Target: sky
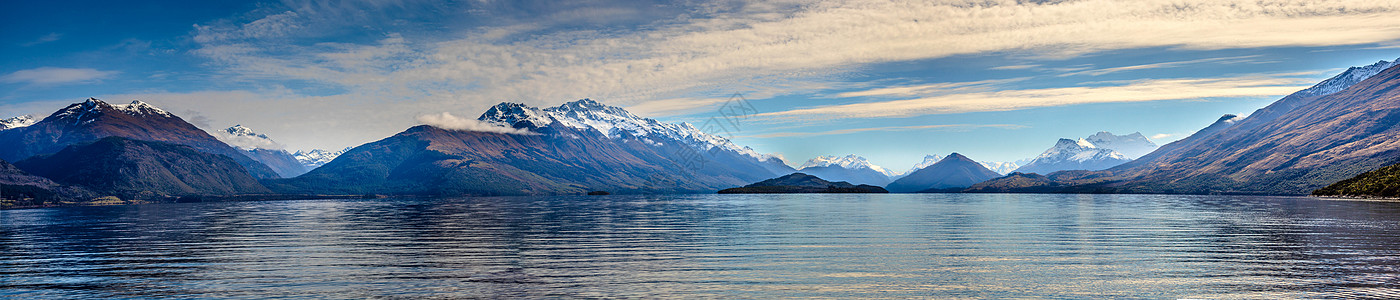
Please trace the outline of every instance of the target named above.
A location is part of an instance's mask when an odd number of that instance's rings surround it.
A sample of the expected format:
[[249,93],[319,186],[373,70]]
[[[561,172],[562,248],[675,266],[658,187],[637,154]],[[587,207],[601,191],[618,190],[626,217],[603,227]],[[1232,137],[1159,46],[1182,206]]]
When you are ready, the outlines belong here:
[[1061,138],[1082,138],[1103,130],[1122,135],[1138,131],[1160,145],[1184,137],[1226,114],[1245,114],[1351,67],[1400,58],[1400,1],[1259,0],[1255,1],[1157,0],[1121,1],[503,1],[288,0],[282,1],[5,1],[0,8],[0,118],[21,115],[43,116],[92,96],[117,104],[139,99],[165,109],[209,131],[241,124],[269,136],[290,150],[337,149],[379,140],[439,115],[476,116],[498,102],[515,102],[544,107],[587,98],[663,121],[699,123],[731,116],[720,109],[740,97],[754,108],[731,132],[713,132],[761,152],[782,155],[792,166],[819,155],[856,154],[893,170],[905,170],[929,154],[960,153],[978,161],[1013,161],[1036,156]]

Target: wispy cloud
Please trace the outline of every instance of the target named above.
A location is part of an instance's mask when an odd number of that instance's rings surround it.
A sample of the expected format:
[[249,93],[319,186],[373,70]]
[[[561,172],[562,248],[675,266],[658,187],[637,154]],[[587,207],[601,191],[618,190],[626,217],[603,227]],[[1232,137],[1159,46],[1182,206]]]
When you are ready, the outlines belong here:
[[947,93],[973,91],[990,89],[996,86],[1008,83],[1026,80],[1030,77],[1022,78],[987,80],[967,82],[960,82],[938,83],[910,86],[876,88],[868,90],[845,92],[837,94],[836,96],[845,98],[858,97],[902,97],[928,95]]
[[108,78],[121,72],[115,71],[105,71],[89,68],[66,68],[43,67],[39,68],[16,71],[0,77],[0,82],[9,83],[25,83],[37,85],[54,85],[86,82]]
[[1099,76],[1119,72],[1150,69],[1169,68],[1187,65],[1205,63],[1227,64],[1250,63],[1260,62],[1256,59],[1262,55],[1249,55],[1244,56],[1209,58],[1192,60],[1178,61],[1135,65],[1109,68],[1091,69],[1081,71],[1069,72],[1055,75],[1062,77],[1080,75]]
[[1010,65],[993,67],[988,69],[995,70],[1017,70],[1035,68],[1041,66],[1037,64],[1023,64],[1021,65]]
[[60,40],[64,34],[56,33],[50,33],[35,40],[21,44],[21,46],[28,47]]
[[796,137],[835,135],[847,134],[876,131],[897,131],[920,130],[932,129],[945,130],[967,130],[983,128],[1021,129],[1027,127],[1022,125],[1006,124],[943,124],[941,125],[894,126],[844,129],[818,132],[786,132],[762,134],[742,136],[740,137],[755,138]]
[[791,118],[815,118],[822,119],[908,117],[921,115],[1013,110],[1042,107],[1100,103],[1131,102],[1265,96],[1284,95],[1307,87],[1311,80],[1303,78],[1281,77],[1291,74],[1256,75],[1222,78],[1156,79],[1119,82],[1115,85],[1011,90],[988,92],[960,93],[911,99],[871,102],[806,108],[759,114],[754,117]]

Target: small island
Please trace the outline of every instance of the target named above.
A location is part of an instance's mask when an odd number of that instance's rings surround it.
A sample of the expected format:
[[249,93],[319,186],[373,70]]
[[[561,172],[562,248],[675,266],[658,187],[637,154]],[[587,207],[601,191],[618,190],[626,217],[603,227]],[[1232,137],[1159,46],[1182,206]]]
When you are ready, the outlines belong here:
[[802,173],[795,173],[759,182],[741,187],[725,189],[718,192],[720,194],[760,194],[783,193],[888,193],[888,191],[881,187],[863,184],[859,185],[854,185],[844,181],[830,182],[815,176]]

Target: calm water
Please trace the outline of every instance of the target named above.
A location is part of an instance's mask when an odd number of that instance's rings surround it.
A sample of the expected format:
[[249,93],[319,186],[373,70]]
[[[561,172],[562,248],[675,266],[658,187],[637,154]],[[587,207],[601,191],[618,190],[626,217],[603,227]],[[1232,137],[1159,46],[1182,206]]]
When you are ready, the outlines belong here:
[[0,298],[156,297],[309,298],[527,297],[830,298],[1400,298],[1400,203],[1330,201],[1305,198],[1109,195],[895,195],[716,195],[337,200],[177,204],[0,211]]

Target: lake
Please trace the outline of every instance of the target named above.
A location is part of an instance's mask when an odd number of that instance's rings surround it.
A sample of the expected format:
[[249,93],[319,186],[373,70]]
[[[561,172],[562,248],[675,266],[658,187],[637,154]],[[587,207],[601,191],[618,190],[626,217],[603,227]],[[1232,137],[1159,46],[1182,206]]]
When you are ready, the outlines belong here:
[[165,204],[0,211],[0,298],[146,298],[150,297],[287,298],[657,298],[1161,298],[1400,298],[1400,203],[1326,200],[1302,197],[1135,195],[905,194],[831,194],[827,195],[705,195],[505,197],[429,199],[369,199]]

